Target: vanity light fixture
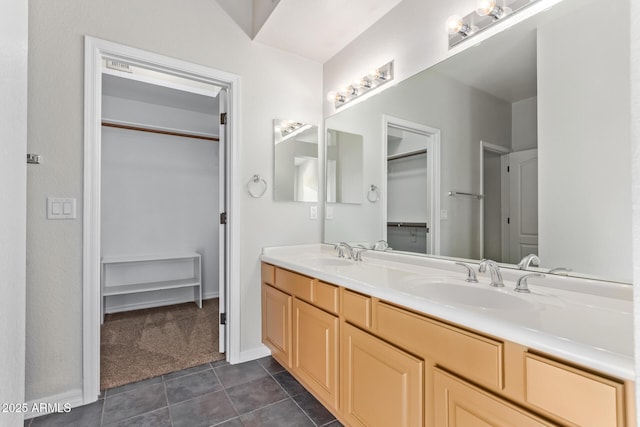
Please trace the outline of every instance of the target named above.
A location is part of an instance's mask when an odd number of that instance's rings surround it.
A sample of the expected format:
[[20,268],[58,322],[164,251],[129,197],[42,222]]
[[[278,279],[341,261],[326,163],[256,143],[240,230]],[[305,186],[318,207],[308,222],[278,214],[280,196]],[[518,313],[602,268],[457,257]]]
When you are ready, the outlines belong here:
[[339,91],[332,91],[327,94],[327,100],[333,103],[335,108],[340,107],[372,90],[377,88],[393,79],[394,75],[393,60],[384,65],[368,72],[368,74],[356,80]]
[[455,15],[448,18],[446,25],[449,36],[448,40],[450,49],[466,39],[479,33],[497,22],[505,19],[535,3],[540,0],[478,0],[476,6],[476,10],[463,17]]
[[447,30],[450,35],[458,34],[464,38],[468,36],[472,31],[471,26],[465,23],[460,16],[456,15],[452,15],[447,19],[446,26]]
[[476,13],[481,16],[489,16],[496,20],[499,19],[505,15],[505,9],[501,7],[496,4],[496,0],[479,0],[477,4]]

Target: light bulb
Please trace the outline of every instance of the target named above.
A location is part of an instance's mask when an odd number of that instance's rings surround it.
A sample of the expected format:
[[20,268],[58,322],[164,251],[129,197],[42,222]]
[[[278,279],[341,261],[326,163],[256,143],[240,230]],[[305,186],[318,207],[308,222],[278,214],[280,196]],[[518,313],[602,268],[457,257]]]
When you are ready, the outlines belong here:
[[504,14],[504,9],[496,5],[496,0],[478,0],[476,11],[476,13],[482,16],[490,16],[496,19],[501,18]]
[[465,37],[471,32],[471,28],[469,25],[465,24],[461,17],[457,15],[452,15],[447,19],[446,26],[447,30],[449,34],[459,34]]
[[337,97],[338,94],[334,91],[329,91],[327,95],[327,100],[331,102],[336,101]]

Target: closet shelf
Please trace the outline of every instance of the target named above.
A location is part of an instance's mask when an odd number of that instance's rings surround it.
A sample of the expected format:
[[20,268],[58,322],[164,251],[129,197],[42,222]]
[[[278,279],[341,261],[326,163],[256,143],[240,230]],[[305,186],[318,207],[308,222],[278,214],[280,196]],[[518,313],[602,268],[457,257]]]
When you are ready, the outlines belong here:
[[155,282],[123,284],[110,284],[104,288],[103,296],[109,296],[130,294],[134,293],[155,291],[159,290],[174,289],[188,287],[200,286],[200,282],[192,278],[181,280],[172,280]]
[[388,161],[396,160],[404,158],[412,157],[427,154],[427,149],[417,149],[419,150],[415,150],[402,153],[388,155],[387,158]]
[[[152,255],[116,256],[103,257],[101,261],[102,321],[107,310],[107,298],[116,296],[184,288],[193,288],[193,300],[199,308],[202,308],[202,268],[201,255],[196,252],[191,253],[172,253]],[[171,262],[190,263],[186,265],[192,272],[191,277],[183,278],[176,278],[168,280],[142,281],[139,278],[130,282],[122,281],[127,279],[117,278],[111,278],[114,268],[120,271],[129,272],[142,268],[143,270],[150,269],[153,273],[153,268],[165,263],[173,263]],[[157,303],[150,302],[150,306],[157,306]],[[179,276],[185,275],[182,271]]]
[[128,130],[139,131],[158,134],[205,140],[212,141],[219,141],[219,137],[212,136],[204,134],[180,131],[181,130],[167,128],[167,129],[149,126],[140,125],[134,123],[118,122],[110,120],[102,120],[102,126]]

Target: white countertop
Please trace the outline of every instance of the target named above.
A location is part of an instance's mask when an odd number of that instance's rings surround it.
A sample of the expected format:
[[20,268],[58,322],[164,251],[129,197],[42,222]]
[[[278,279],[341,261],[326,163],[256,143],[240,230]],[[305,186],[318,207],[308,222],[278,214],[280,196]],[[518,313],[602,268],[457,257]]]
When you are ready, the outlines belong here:
[[[519,294],[513,291],[516,279],[525,273],[519,270],[501,269],[505,283],[505,288],[490,288],[488,274],[478,274],[479,283],[466,283],[466,271],[449,260],[374,251],[363,252],[363,261],[357,262],[340,259],[331,245],[313,244],[264,248],[261,259],[266,262],[385,300],[463,326],[535,349],[624,380],[634,380],[632,287],[628,285],[550,275],[543,278],[529,278],[530,294]],[[477,273],[478,264],[470,264]]]

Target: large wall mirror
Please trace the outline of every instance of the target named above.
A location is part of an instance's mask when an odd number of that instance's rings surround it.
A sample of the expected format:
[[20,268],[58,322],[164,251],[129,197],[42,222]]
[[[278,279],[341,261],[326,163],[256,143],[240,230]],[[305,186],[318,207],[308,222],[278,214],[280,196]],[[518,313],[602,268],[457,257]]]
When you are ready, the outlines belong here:
[[318,155],[318,127],[313,125],[293,120],[275,119],[274,124],[274,197],[275,201],[318,202],[318,182],[319,178]]
[[381,187],[381,201],[331,211],[333,216],[325,221],[325,241],[374,242],[387,239],[393,248],[418,254],[478,260],[486,257],[511,267],[527,254],[538,254],[543,269],[570,268],[570,274],[630,283],[632,278],[631,239],[630,90],[629,60],[629,0],[611,0],[604,9],[594,0],[565,0],[550,9],[521,22],[483,42],[468,49],[360,103],[346,108],[326,120],[326,128],[364,136],[364,181]]

